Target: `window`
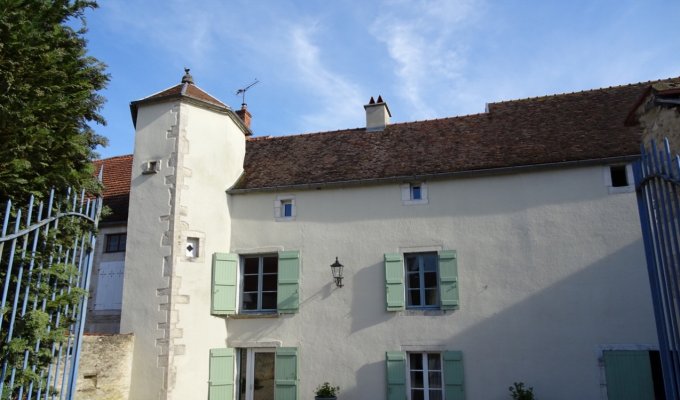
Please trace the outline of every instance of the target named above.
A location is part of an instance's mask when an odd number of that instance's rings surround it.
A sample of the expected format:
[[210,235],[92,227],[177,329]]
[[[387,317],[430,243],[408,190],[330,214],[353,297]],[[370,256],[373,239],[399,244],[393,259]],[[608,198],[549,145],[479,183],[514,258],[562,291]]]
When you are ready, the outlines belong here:
[[286,221],[295,219],[296,214],[295,201],[294,196],[290,195],[286,195],[282,196],[277,196],[274,205],[274,209],[275,219],[278,221]]
[[443,400],[443,385],[441,353],[408,353],[408,368],[409,372],[408,377],[410,400]]
[[121,252],[125,252],[126,242],[126,233],[119,234],[110,234],[106,235],[106,240],[105,251],[106,253]]
[[605,186],[607,187],[610,194],[632,192],[634,189],[634,178],[631,164],[622,164],[620,165],[612,165],[605,167],[604,172]]
[[242,258],[241,311],[275,311],[277,308],[277,288],[278,266],[278,255],[267,255],[265,256],[246,256]]
[[412,253],[386,253],[384,257],[386,293],[386,311],[402,311],[406,309],[445,310],[454,310],[459,308],[458,267],[457,252],[453,250],[444,250],[437,252],[432,251]]
[[402,205],[409,205],[428,204],[428,192],[426,184],[423,182],[415,182],[401,185],[402,201]]
[[407,307],[423,308],[434,307],[438,307],[438,260],[437,253],[432,252],[430,253],[413,253],[404,255],[405,264],[407,299]]
[[263,348],[243,348],[238,351],[239,355],[239,359],[237,367],[238,384],[237,395],[237,400],[273,399],[275,394],[275,349]]

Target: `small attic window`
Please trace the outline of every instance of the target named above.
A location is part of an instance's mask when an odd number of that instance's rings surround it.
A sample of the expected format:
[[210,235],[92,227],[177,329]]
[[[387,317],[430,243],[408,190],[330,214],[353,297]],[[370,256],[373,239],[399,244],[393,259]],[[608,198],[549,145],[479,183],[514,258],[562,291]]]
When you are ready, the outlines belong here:
[[410,183],[401,185],[401,196],[403,205],[413,205],[428,204],[428,193],[427,186],[425,182],[414,182]]
[[632,192],[634,189],[634,181],[632,168],[632,164],[620,164],[616,165],[612,165],[606,166],[604,170],[605,186],[607,187],[610,194]]
[[285,221],[294,220],[296,216],[295,196],[291,195],[284,195],[276,197],[274,204],[274,214],[276,221]]
[[611,177],[612,187],[621,187],[630,186],[627,178],[626,169],[626,165],[619,165],[617,166],[610,166],[610,171]]

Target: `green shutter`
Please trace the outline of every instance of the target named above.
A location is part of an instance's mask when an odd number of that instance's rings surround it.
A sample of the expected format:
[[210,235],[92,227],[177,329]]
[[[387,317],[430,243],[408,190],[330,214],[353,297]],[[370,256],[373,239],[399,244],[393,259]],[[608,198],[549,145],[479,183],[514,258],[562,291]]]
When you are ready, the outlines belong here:
[[298,352],[296,347],[282,347],[276,349],[275,364],[275,400],[298,400]]
[[279,251],[278,270],[277,305],[278,313],[297,313],[299,306],[299,284],[300,268],[299,251]]
[[236,290],[237,274],[237,255],[228,253],[213,253],[212,293],[211,312],[214,315],[219,315],[234,314],[236,311],[236,304],[237,294]]
[[387,400],[406,400],[406,352],[386,352],[386,366],[387,388]]
[[604,359],[607,390],[607,400],[654,400],[654,390],[651,369],[651,363],[648,351],[631,351],[619,350],[617,351],[604,351],[603,355]]
[[209,376],[209,400],[232,400],[234,392],[234,350],[229,348],[210,349]]
[[457,261],[457,254],[455,250],[450,251],[443,251],[439,252],[439,270],[441,301],[441,310],[448,310],[457,309],[459,306],[458,272]]
[[405,306],[404,277],[404,268],[401,254],[396,253],[392,254],[387,253],[384,255],[385,263],[386,291],[386,301],[387,311],[397,311],[404,310]]
[[447,351],[443,353],[443,369],[445,389],[445,398],[448,400],[465,400],[462,351]]

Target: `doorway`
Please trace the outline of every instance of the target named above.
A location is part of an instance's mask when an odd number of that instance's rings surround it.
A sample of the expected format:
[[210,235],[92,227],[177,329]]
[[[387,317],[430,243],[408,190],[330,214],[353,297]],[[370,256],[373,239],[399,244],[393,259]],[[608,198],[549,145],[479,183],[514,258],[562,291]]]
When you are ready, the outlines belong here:
[[238,392],[238,400],[270,400],[274,398],[275,378],[274,380],[275,353],[275,349],[271,348],[241,348],[238,355],[239,359],[237,372],[239,385]]

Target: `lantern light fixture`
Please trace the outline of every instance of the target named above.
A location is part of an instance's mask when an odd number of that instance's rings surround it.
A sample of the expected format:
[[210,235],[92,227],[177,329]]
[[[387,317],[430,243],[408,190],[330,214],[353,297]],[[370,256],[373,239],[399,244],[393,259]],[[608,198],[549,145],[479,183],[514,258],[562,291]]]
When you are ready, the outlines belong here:
[[338,261],[338,257],[336,257],[336,259],[334,263],[330,265],[333,277],[337,287],[343,287],[342,278],[343,280],[343,270],[344,266]]

